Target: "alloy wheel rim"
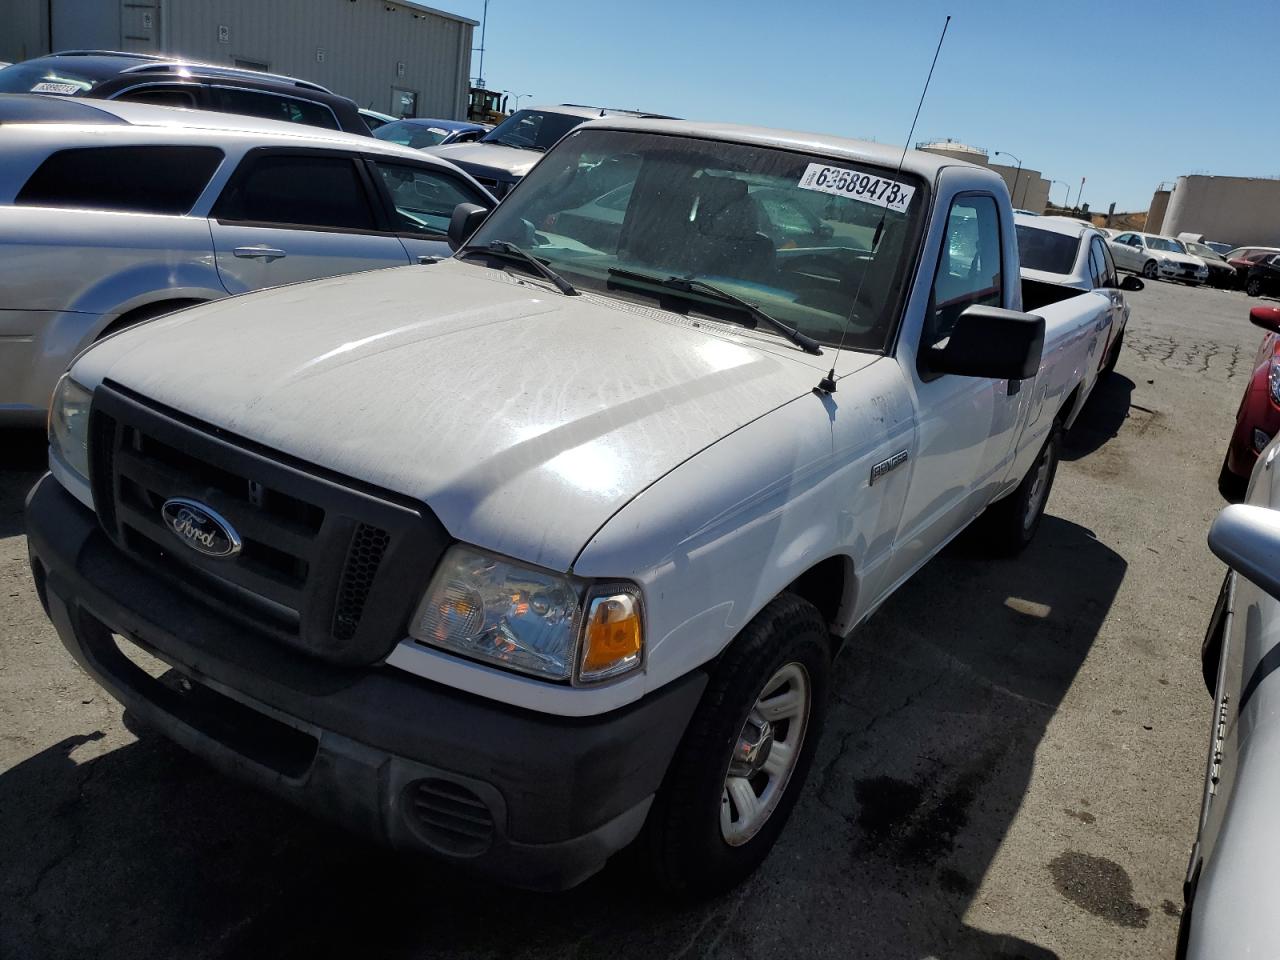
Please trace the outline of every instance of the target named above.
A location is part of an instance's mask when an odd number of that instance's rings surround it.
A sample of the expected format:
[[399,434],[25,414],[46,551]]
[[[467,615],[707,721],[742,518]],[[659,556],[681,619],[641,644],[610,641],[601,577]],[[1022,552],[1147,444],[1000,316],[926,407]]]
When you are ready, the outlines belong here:
[[777,808],[798,763],[810,713],[812,687],[807,670],[798,662],[789,662],[778,669],[763,687],[736,740],[723,787],[719,816],[722,838],[731,846],[743,845],[755,836]]

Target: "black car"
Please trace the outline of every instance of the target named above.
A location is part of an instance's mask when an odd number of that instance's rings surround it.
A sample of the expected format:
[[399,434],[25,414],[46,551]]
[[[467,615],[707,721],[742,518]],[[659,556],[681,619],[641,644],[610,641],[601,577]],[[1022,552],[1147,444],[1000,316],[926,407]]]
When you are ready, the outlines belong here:
[[1246,276],[1245,287],[1246,293],[1251,297],[1280,295],[1280,254],[1274,254],[1254,262],[1250,267]]
[[369,136],[370,132],[355,103],[315,83],[247,69],[195,63],[155,55],[106,51],[66,51],[13,64],[0,70],[0,93],[34,93],[135,102],[215,111],[304,124]]

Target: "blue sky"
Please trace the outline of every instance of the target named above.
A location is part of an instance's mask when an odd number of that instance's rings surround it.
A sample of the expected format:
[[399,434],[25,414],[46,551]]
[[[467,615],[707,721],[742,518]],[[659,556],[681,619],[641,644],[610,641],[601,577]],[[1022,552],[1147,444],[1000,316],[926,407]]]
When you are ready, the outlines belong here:
[[[644,109],[682,116],[818,131],[895,143],[904,141],[944,17],[954,16],[913,140],[947,137],[1021,157],[1025,166],[1072,185],[1073,199],[1081,177],[1087,178],[1082,197],[1094,209],[1145,210],[1157,183],[1191,172],[1264,177],[1280,174],[1280,130],[1274,105],[1280,2],[1122,0],[938,2],[931,0],[698,2],[694,0],[490,0],[485,69],[488,86],[535,95],[521,104],[575,102]],[[482,0],[434,0],[438,6],[480,20]],[[1067,190],[1053,184],[1051,197],[1060,203]]]

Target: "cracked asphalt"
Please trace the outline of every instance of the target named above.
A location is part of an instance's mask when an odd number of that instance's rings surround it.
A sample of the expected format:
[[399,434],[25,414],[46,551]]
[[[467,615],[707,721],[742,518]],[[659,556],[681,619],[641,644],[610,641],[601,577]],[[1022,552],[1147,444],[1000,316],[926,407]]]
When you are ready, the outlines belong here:
[[1223,573],[1204,543],[1218,501],[1216,474],[1261,332],[1249,325],[1244,295],[1155,283],[1129,297],[1134,310],[1117,373],[1100,388],[1069,440],[1037,542],[1018,559],[994,562],[963,538],[916,576],[868,623],[837,665],[832,716],[806,791],[772,857],[748,883],[717,901],[678,909],[650,895],[624,858],[574,892],[550,897],[470,882],[429,861],[386,854],[211,770],[130,719],[74,666],[41,612],[27,570],[20,506],[44,456],[40,436],[0,435],[0,958],[143,957],[636,958],[720,957],[961,958],[1152,958],[1172,956],[1181,901],[1180,886],[1197,816],[1210,702],[1199,677],[1198,648]]

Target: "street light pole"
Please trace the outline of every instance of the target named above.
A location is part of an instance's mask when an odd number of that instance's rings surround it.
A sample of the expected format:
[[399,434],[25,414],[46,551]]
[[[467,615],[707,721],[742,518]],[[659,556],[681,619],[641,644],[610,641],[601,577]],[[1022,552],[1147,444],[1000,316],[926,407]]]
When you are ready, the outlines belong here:
[[[1068,182],[1054,179],[1048,181],[1052,184],[1062,184],[1066,189],[1064,200],[1064,204],[1069,204],[1069,198],[1071,186]],[[1068,209],[1065,205],[1063,209]]]
[[1022,163],[1020,158],[1007,152],[995,151],[995,156],[1006,156],[1014,159],[1017,163],[1017,167],[1014,184],[1011,193],[1011,202],[1014,207],[1018,207],[1017,196],[1017,190],[1020,178]]

